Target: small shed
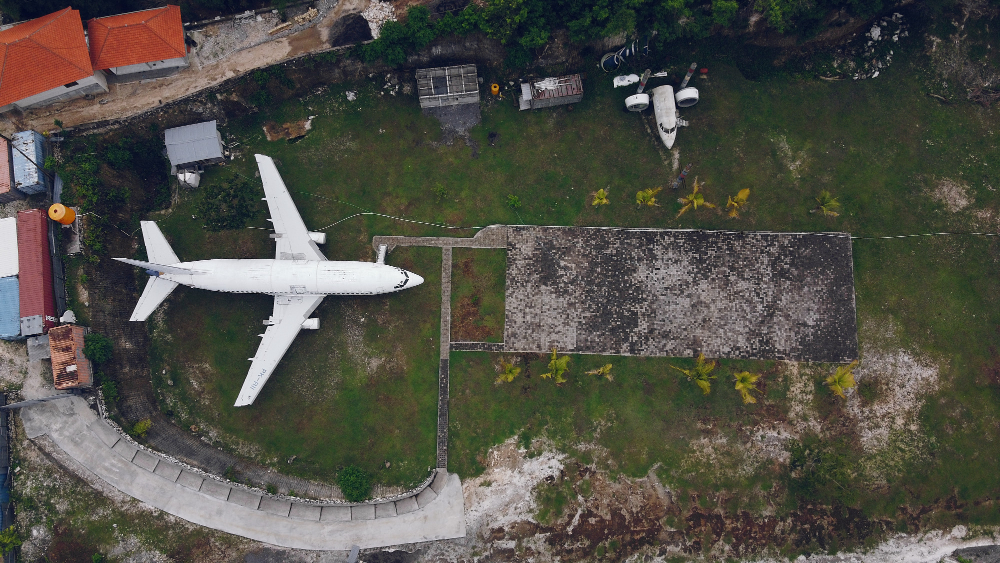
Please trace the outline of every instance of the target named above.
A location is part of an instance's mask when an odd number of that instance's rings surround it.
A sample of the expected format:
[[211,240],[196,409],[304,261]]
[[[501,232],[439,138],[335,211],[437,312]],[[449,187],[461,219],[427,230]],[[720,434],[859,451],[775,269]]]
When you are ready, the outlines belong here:
[[520,110],[533,109],[575,103],[582,101],[583,95],[582,79],[580,74],[575,74],[558,77],[549,77],[532,82],[521,82],[521,95],[518,99]]
[[421,69],[416,70],[417,89],[419,101],[421,108],[425,108],[477,103],[480,101],[477,71],[475,64],[456,66]]
[[52,262],[49,248],[48,231],[48,218],[44,211],[37,208],[18,212],[17,221],[17,231],[21,335],[28,336],[45,333],[57,324],[58,316],[54,294]]
[[15,200],[24,199],[25,195],[15,187],[12,150],[10,145],[5,138],[0,138],[0,204],[10,203]]
[[165,130],[165,140],[168,156],[171,166],[171,174],[176,174],[178,170],[196,169],[199,165],[219,163],[225,160],[222,140],[216,126],[216,120],[204,122]]
[[44,165],[45,153],[44,139],[41,134],[35,131],[23,131],[14,134],[11,139],[13,143],[12,157],[14,181],[14,187],[29,195],[39,193],[45,193],[48,189],[48,177],[38,168]]
[[17,276],[0,278],[0,339],[9,340],[19,339],[21,337],[20,328],[20,311],[19,284]]
[[51,329],[48,334],[55,388],[60,390],[93,386],[93,373],[91,364],[84,354],[86,328],[74,325],[64,325]]

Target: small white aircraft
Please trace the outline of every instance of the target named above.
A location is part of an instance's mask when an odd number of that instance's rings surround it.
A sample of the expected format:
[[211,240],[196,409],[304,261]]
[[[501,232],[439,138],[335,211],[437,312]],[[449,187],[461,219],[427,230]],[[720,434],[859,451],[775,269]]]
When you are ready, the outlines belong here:
[[263,322],[267,327],[246,379],[235,404],[238,407],[252,404],[273,371],[301,329],[319,329],[319,318],[308,318],[326,295],[371,295],[397,292],[423,284],[423,278],[411,272],[384,264],[385,247],[380,247],[376,263],[349,261],[328,261],[316,244],[325,242],[325,233],[314,233],[307,230],[271,158],[257,154],[257,161],[274,231],[270,236],[276,240],[276,259],[222,259],[181,262],[155,223],[151,221],[140,222],[149,262],[120,258],[116,260],[146,269],[150,277],[131,317],[130,321],[145,321],[178,285],[223,292],[268,294],[274,296],[273,315]]

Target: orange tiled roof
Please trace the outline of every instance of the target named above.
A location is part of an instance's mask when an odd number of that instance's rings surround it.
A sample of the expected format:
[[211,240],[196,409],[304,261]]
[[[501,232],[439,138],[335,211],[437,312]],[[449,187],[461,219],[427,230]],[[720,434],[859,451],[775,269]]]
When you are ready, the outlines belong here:
[[54,379],[55,389],[63,389],[93,386],[93,376],[90,362],[83,353],[85,336],[85,332],[82,327],[73,325],[63,325],[49,330],[49,337],[51,357]]
[[79,11],[68,8],[21,24],[0,32],[0,107],[8,104],[87,77],[93,74]]
[[176,58],[186,56],[183,27],[179,6],[169,5],[165,7],[89,20],[88,29],[90,48],[90,59],[94,69],[104,69]]

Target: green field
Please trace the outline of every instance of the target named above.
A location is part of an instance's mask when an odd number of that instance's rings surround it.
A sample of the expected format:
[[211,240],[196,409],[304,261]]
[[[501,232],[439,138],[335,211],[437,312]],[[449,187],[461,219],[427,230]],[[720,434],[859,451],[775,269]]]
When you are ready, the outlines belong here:
[[[711,78],[697,81],[702,101],[682,114],[692,123],[678,133],[679,165],[692,163],[708,201],[724,206],[727,196],[749,187],[749,205],[738,220],[717,209],[675,216],[681,205],[668,186],[675,173],[637,116],[620,110],[626,92],[612,90],[608,76],[590,71],[584,101],[572,107],[518,113],[510,96],[501,102],[484,95],[482,124],[471,131],[471,143],[444,144],[436,121],[421,115],[415,97],[383,95],[378,83],[344,84],[276,106],[271,112],[230,119],[224,132],[240,142],[241,156],[226,167],[212,168],[204,182],[218,181],[235,171],[254,180],[253,152],[273,156],[308,226],[329,235],[325,253],[332,259],[372,259],[372,235],[472,236],[474,230],[444,229],[369,215],[340,220],[363,211],[463,227],[506,223],[791,231],[847,231],[859,237],[939,232],[993,231],[1000,225],[1000,152],[997,145],[998,112],[967,103],[944,104],[926,95],[925,58],[911,53],[874,80],[826,82],[780,75],[753,82],[722,61],[704,60]],[[515,435],[528,447],[536,437],[611,472],[640,477],[652,468],[669,487],[695,492],[726,492],[738,507],[788,509],[808,499],[864,507],[867,514],[895,517],[900,505],[929,505],[954,494],[960,503],[997,495],[995,460],[1000,458],[997,348],[1000,344],[998,241],[991,237],[957,235],[853,242],[862,367],[856,403],[845,404],[821,384],[833,366],[723,361],[708,397],[668,366],[690,367],[692,359],[571,357],[568,384],[539,379],[548,360],[531,354],[517,359],[526,371],[511,384],[495,385],[498,354],[452,353],[450,468],[466,478],[481,473],[487,449]],[[423,478],[433,462],[439,315],[440,250],[399,247],[387,260],[427,278],[422,287],[387,297],[326,300],[318,311],[324,328],[300,336],[252,408],[232,409],[270,300],[179,290],[155,335],[153,382],[180,423],[208,426],[220,444],[291,473],[327,479],[341,466],[355,462],[389,485],[408,485]],[[195,196],[187,194],[161,223],[181,259],[269,256],[273,249],[263,230],[207,234],[193,214]],[[455,253],[455,302],[477,295],[478,324],[486,341],[502,339],[503,252],[462,250]],[[803,409],[812,414],[797,440],[823,453],[814,473],[791,472],[786,463],[754,462],[745,446],[760,428],[801,423]],[[856,412],[878,419],[879,405],[901,394],[913,399],[880,447],[869,446]],[[285,122],[316,115],[309,135],[295,143],[265,141],[264,121]],[[758,404],[742,405],[728,374],[746,369],[764,374]],[[843,204],[839,218],[808,212],[824,188]],[[660,207],[638,209],[634,202],[637,189],[661,186]],[[995,510],[971,507],[949,518],[984,523],[996,521]],[[935,373],[923,380],[886,359],[905,357]],[[614,382],[582,373],[609,362],[614,364]],[[611,205],[593,208],[590,193],[609,188]],[[865,360],[889,362],[882,378]],[[521,208],[508,207],[508,195],[519,197]],[[358,101],[347,102],[346,90],[358,91]],[[265,228],[263,211],[251,225]]]

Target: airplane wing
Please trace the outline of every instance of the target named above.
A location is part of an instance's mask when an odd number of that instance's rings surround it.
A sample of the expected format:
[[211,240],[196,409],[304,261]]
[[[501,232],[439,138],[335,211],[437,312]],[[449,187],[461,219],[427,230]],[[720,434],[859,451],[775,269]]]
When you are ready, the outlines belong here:
[[256,154],[256,158],[260,172],[264,190],[275,234],[276,244],[276,259],[303,260],[313,260],[326,261],[325,257],[311,238],[272,159],[265,155]]
[[252,404],[267,380],[301,329],[303,323],[322,301],[324,296],[279,295],[274,297],[274,311],[259,347],[236,402],[235,407],[244,406]]

